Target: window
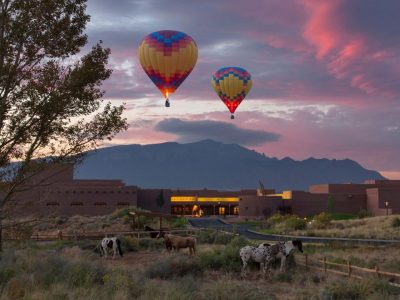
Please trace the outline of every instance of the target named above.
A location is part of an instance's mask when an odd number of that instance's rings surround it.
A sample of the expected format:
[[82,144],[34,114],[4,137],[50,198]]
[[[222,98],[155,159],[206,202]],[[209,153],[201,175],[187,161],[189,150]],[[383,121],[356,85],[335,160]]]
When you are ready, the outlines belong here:
[[46,206],[58,206],[61,205],[57,202],[48,202],[47,201]]
[[106,202],[95,202],[94,205],[97,206],[106,206],[107,205]]
[[236,205],[233,209],[233,213],[234,215],[238,215],[239,213],[239,207],[237,206]]
[[225,215],[225,207],[219,207],[218,211],[219,213],[219,215]]
[[83,206],[83,202],[71,202],[70,205],[73,206]]

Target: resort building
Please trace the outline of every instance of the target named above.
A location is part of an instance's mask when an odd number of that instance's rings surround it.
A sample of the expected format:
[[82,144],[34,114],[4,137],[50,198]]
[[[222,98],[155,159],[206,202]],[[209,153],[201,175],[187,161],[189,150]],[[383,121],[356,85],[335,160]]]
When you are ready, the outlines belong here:
[[32,177],[19,192],[15,194],[8,208],[18,213],[38,213],[44,215],[54,214],[61,215],[98,215],[109,214],[119,208],[134,206],[155,212],[175,215],[198,216],[237,216],[248,219],[257,218],[264,218],[275,213],[291,213],[301,216],[308,216],[327,211],[356,214],[362,210],[367,210],[375,215],[380,215],[400,213],[400,180],[371,180],[361,184],[324,184],[310,186],[308,191],[285,191],[277,194],[273,189],[266,189],[262,186],[257,190],[222,191],[205,189],[189,190],[155,189],[145,189],[135,186],[128,186],[119,180],[74,180],[73,175],[73,165],[58,165],[47,169],[39,174]]

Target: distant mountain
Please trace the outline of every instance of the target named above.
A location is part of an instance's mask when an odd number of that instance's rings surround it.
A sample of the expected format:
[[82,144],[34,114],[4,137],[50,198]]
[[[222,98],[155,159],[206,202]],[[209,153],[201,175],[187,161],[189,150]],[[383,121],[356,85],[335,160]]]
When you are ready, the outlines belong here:
[[327,183],[361,183],[367,179],[385,179],[378,172],[365,169],[355,161],[349,159],[341,160],[319,159],[311,158],[301,161],[296,161],[288,157],[283,159],[270,158],[253,150],[234,144],[225,144],[211,140],[206,140],[194,143],[182,144],[173,142],[149,145],[127,145],[104,148],[90,153],[82,165],[75,170],[75,179],[121,179],[127,184],[147,188],[189,188],[199,188],[235,190],[243,188],[257,188],[260,178],[265,186],[278,190],[291,189],[307,190],[309,185]]

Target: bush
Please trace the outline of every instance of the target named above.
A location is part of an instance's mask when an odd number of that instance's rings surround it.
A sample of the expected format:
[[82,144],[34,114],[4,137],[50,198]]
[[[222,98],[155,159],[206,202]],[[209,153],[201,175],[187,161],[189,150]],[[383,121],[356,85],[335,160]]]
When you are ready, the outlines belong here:
[[199,243],[212,244],[223,244],[225,245],[232,241],[236,236],[232,234],[226,233],[220,231],[214,230],[208,230],[204,231],[201,231],[198,236],[198,241]]
[[171,223],[171,227],[174,228],[186,228],[187,224],[188,224],[188,220],[186,218],[182,217],[180,218],[174,218]]
[[358,218],[362,219],[364,218],[373,217],[374,215],[373,213],[365,209],[361,209],[363,210],[360,210],[358,214]]
[[264,300],[273,299],[277,299],[277,297],[272,294],[265,294],[265,292],[254,286],[243,283],[239,283],[229,280],[220,280],[208,288],[206,288],[202,291],[194,298],[204,300],[213,300],[228,299],[232,300],[253,299],[266,299]]
[[350,281],[341,279],[326,287],[322,291],[321,295],[322,299],[362,299],[366,299],[369,294],[370,294],[372,290],[372,286],[366,282],[358,282],[354,280]]
[[397,217],[393,219],[391,224],[393,228],[394,227],[400,227],[400,218]]
[[321,213],[313,217],[312,228],[319,229],[326,229],[330,224],[332,219],[330,215],[324,212]]
[[239,254],[240,249],[245,246],[249,244],[249,243],[245,238],[241,237],[236,237],[222,249],[206,252],[201,253],[195,258],[200,261],[198,262],[203,268],[216,269],[218,270],[221,269],[227,272],[235,272],[240,271],[241,267],[241,262]]
[[275,229],[281,232],[288,232],[296,230],[304,230],[306,227],[306,220],[303,219],[293,215],[290,216],[285,218],[284,221],[275,225]]
[[140,247],[139,242],[139,241],[137,238],[129,236],[122,236],[121,238],[120,236],[122,250],[125,252],[133,252],[138,251]]
[[275,215],[270,216],[266,221],[267,226],[272,227],[276,225],[277,224],[284,222],[289,216],[290,215],[273,214]]
[[191,259],[186,256],[176,254],[168,257],[163,260],[156,262],[148,267],[145,272],[145,275],[150,278],[170,279],[174,277],[182,277],[187,275],[198,276],[202,275],[203,271],[202,267],[196,259]]

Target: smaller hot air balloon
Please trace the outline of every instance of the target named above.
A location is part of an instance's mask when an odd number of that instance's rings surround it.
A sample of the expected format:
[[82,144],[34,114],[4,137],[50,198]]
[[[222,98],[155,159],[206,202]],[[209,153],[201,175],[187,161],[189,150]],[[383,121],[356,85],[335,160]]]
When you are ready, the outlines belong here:
[[182,32],[170,30],[162,30],[147,35],[140,44],[138,51],[139,60],[143,68],[146,73],[156,86],[166,98],[165,106],[170,107],[169,97],[176,90],[192,71],[196,63],[198,55],[198,50],[195,41],[188,35]]
[[231,113],[231,119],[234,119],[234,113],[237,108],[246,96],[250,90],[252,85],[251,76],[249,72],[242,68],[238,67],[226,67],[220,69],[213,74],[212,79],[212,84],[214,89],[220,98],[225,104],[228,108]]

